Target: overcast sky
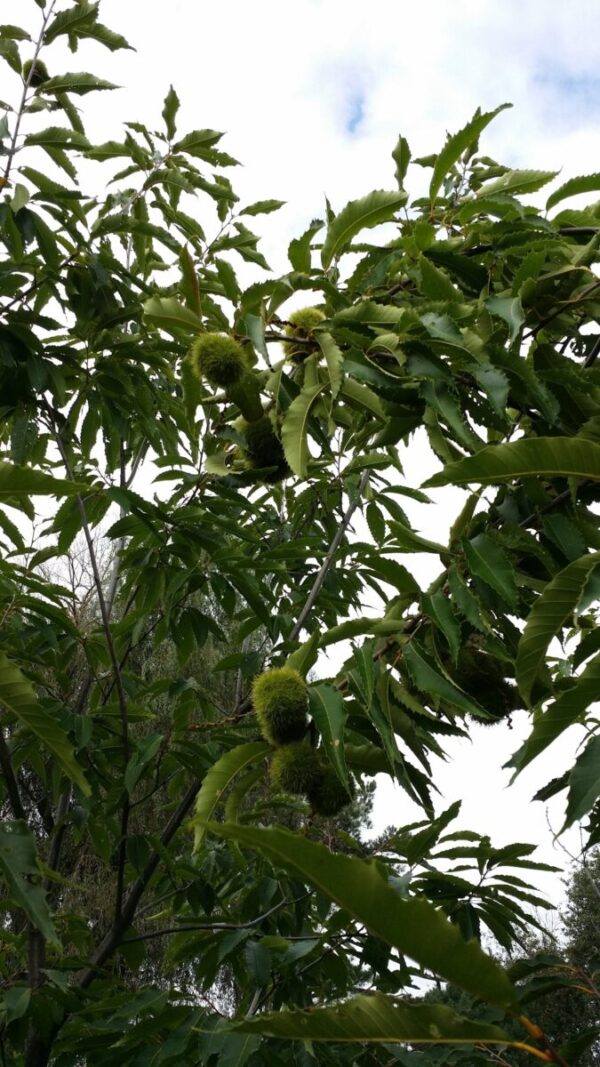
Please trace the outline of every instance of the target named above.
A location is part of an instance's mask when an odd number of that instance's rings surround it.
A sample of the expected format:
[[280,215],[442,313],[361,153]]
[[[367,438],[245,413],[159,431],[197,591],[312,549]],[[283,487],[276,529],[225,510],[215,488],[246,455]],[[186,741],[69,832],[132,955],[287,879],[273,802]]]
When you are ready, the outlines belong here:
[[[596,0],[407,0],[230,0],[199,3],[195,0],[101,0],[100,20],[124,34],[138,51],[110,53],[91,43],[72,56],[57,44],[46,55],[51,74],[87,69],[124,87],[118,92],[84,98],[87,132],[92,140],[121,139],[123,120],[138,120],[158,129],[164,95],[172,82],[182,102],[178,123],[181,133],[206,126],[227,131],[221,146],[245,164],[231,174],[237,193],[247,201],[271,197],[287,201],[284,210],[259,222],[267,257],[276,271],[285,271],[287,242],[322,212],[325,192],[336,209],[375,188],[394,188],[392,150],[400,132],[409,139],[414,157],[439,150],[446,132],[460,129],[480,105],[485,111],[509,100],[515,108],[500,115],[482,138],[482,151],[511,166],[562,171],[559,180],[599,169],[598,122],[600,107],[600,9]],[[514,730],[476,728],[472,743],[453,747],[452,761],[435,773],[445,800],[464,799],[463,826],[489,833],[502,844],[515,838],[538,842],[544,858],[561,864],[565,856],[553,851],[543,805],[530,803],[531,793],[563,768],[569,744],[559,743],[559,760],[552,749],[525,774],[519,787],[507,792],[508,773],[500,769],[528,729],[523,715],[517,716]],[[399,790],[381,789],[376,806],[377,826],[419,817]],[[1,21],[38,23],[41,14],[32,0],[0,0]],[[450,524],[456,510],[456,495],[440,492],[432,518],[418,518],[422,531]],[[430,461],[412,447],[421,468],[411,476],[416,485],[428,475]],[[426,172],[414,166],[407,182],[416,193],[422,188]],[[426,578],[429,561],[412,557],[407,563]],[[551,807],[552,822],[560,825],[561,801]],[[565,840],[573,851],[579,849],[576,833]]]

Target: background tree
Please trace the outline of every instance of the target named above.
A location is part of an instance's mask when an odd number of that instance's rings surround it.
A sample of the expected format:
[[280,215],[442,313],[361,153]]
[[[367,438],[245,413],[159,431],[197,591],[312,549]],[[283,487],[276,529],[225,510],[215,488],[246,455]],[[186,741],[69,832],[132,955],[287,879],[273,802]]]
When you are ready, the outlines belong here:
[[[486,930],[508,951],[545,904],[525,878],[541,866],[522,842],[496,847],[489,837],[453,826],[459,806],[436,812],[433,764],[448,737],[468,736],[473,720],[495,725],[518,707],[532,710],[532,733],[511,762],[517,773],[573,724],[587,726],[576,765],[537,792],[540,800],[566,789],[566,826],[588,815],[591,844],[598,835],[599,745],[591,704],[599,692],[595,603],[600,552],[595,504],[599,474],[598,207],[549,214],[569,195],[599,187],[598,175],[569,181],[551,192],[544,211],[522,200],[557,177],[553,172],[510,170],[479,152],[479,137],[498,112],[478,113],[433,156],[414,161],[431,173],[427,195],[408,201],[409,146],[401,136],[394,151],[395,186],[327,212],[289,245],[290,272],[271,277],[250,220],[281,206],[274,199],[241,205],[228,176],[235,163],[210,128],[178,134],[178,95],[168,90],[159,131],[128,122],[122,139],[95,145],[87,139],[78,105],[81,95],[114,88],[91,73],[57,73],[56,40],[78,53],[90,38],[114,50],[128,43],[100,21],[98,3],[35,0],[40,26],[34,39],[21,27],[1,26],[0,47],[15,90],[0,126],[4,162],[0,275],[0,486],[2,650],[0,656],[2,811],[0,867],[5,889],[1,1054],[10,1065],[221,1063],[383,1063],[422,1043],[430,1060],[515,1046],[545,1062],[574,1063],[590,1042],[560,1047],[523,1013],[523,986],[479,946]],[[444,466],[429,485],[473,485],[444,545],[417,533],[401,503],[430,499],[404,476],[400,450],[413,434],[424,435]],[[369,848],[335,817],[377,772],[391,775],[423,810],[423,821],[396,829]],[[484,1021],[437,1004],[415,1004],[415,990],[435,977],[490,1005]],[[85,542],[95,592],[84,613],[71,585],[55,578],[78,536]],[[79,185],[92,162],[112,166],[105,196],[87,195]],[[429,552],[436,577],[423,591],[400,556]],[[86,900],[76,877],[83,856],[103,899]],[[277,698],[257,717],[252,697],[259,676]],[[116,546],[116,561],[104,569],[97,539],[99,529]],[[217,681],[222,672],[239,672],[234,694]],[[389,225],[380,241],[356,238],[383,222]],[[361,614],[374,593],[382,605],[376,617]],[[336,647],[346,659],[338,672],[326,655]],[[548,655],[553,638],[563,641],[563,655]],[[196,677],[197,655],[211,674]]]

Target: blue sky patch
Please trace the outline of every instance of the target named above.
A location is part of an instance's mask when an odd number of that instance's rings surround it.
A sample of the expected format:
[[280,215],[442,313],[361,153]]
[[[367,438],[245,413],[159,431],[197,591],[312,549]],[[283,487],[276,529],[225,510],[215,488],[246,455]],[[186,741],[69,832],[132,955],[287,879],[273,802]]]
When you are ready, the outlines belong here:
[[351,135],[355,134],[360,126],[364,118],[365,93],[361,90],[358,90],[351,95],[348,101],[346,110],[345,127],[346,132]]

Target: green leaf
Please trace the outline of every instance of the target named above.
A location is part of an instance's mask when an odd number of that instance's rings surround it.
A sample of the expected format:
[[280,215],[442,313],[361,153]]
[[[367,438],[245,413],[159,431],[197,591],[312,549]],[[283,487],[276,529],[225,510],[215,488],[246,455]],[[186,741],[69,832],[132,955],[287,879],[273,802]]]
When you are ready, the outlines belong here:
[[466,559],[472,575],[479,578],[499,594],[509,607],[515,607],[517,599],[517,589],[514,571],[506,554],[493,538],[483,532],[473,539],[463,543]]
[[344,731],[347,714],[345,705],[341,695],[338,690],[327,684],[318,684],[309,688],[310,712],[320,734],[328,757],[342,783],[349,790],[349,783],[344,751]]
[[300,478],[306,478],[310,455],[307,442],[307,424],[312,405],[325,386],[322,383],[303,388],[299,395],[292,401],[286,413],[282,424],[281,439],[286,459],[292,471]]
[[509,390],[509,383],[505,373],[500,369],[489,364],[483,364],[469,368],[469,371],[486,394],[491,405],[496,414],[504,419]]
[[115,84],[105,81],[85,72],[68,73],[48,79],[43,85],[43,93],[52,94],[65,92],[80,95],[97,90],[112,90],[119,87]]
[[404,179],[406,175],[411,156],[410,148],[407,139],[400,135],[398,141],[392,153],[392,157],[396,163],[395,176],[399,187],[402,191],[404,188]]
[[484,709],[438,670],[421,647],[419,647],[413,638],[403,646],[403,656],[413,681],[420,690],[440,697],[444,700],[466,712],[483,719],[489,718]]
[[500,193],[519,194],[536,191],[553,179],[559,172],[552,172],[533,170],[508,170],[501,177],[489,182],[484,182],[481,188],[477,193],[477,198]]
[[318,331],[315,336],[321,350],[325,358],[328,371],[332,398],[335,399],[339,393],[343,380],[343,369],[344,358],[343,354],[330,333],[323,331]]
[[249,766],[263,759],[271,750],[271,746],[262,741],[242,744],[226,752],[210,769],[206,774],[196,800],[195,816],[192,822],[195,828],[194,849],[197,850],[200,846],[206,830],[206,821],[211,818],[226,789],[230,786],[237,776]]
[[176,129],[176,125],[175,118],[180,106],[180,101],[172,84],[164,100],[164,105],[161,114],[165,124],[169,141],[171,141],[175,135]]
[[551,194],[546,203],[546,210],[549,210],[562,200],[572,196],[586,192],[592,192],[600,190],[600,173],[595,173],[590,175],[574,177],[565,182],[556,190]]
[[478,997],[503,1006],[515,1005],[515,991],[505,972],[475,941],[465,942],[460,933],[432,904],[421,898],[403,899],[381,872],[378,863],[332,852],[324,846],[287,830],[254,828],[227,824],[210,824],[213,833],[260,851],[272,861],[308,881],[384,942],[397,948],[416,962]]
[[36,145],[50,149],[79,149],[83,150],[90,149],[90,143],[84,135],[70,128],[54,127],[49,127],[44,130],[30,134],[25,139],[24,144],[28,146]]
[[528,616],[525,628],[519,642],[516,659],[516,679],[519,690],[526,702],[530,702],[532,689],[536,678],[544,662],[548,646],[553,637],[558,634],[575,609],[582,591],[590,574],[600,562],[600,552],[596,552],[584,556],[570,564],[556,575],[546,586],[534,604]]
[[202,319],[190,309],[181,304],[174,297],[160,297],[155,295],[144,303],[144,319],[148,322],[165,330],[176,333],[180,330],[193,331],[198,332],[203,326]]
[[10,207],[14,214],[19,213],[17,212],[29,202],[29,191],[26,186],[20,183],[16,183],[13,195],[10,202]]
[[383,421],[386,417],[382,404],[378,396],[368,387],[349,378],[345,378],[340,389],[340,395],[354,406],[371,413]]
[[483,129],[502,111],[512,105],[505,103],[494,110],[483,114],[477,113],[471,121],[461,130],[456,135],[450,136],[435,162],[431,179],[429,192],[431,204],[435,202],[438,193],[444,179],[465,150],[469,148],[478,138]]
[[322,265],[325,270],[345,251],[355,235],[365,228],[374,226],[390,220],[407,199],[407,194],[401,190],[396,192],[376,191],[361,199],[349,202],[329,224],[321,254]]
[[280,209],[286,202],[273,199],[267,199],[252,203],[239,211],[239,215],[246,215],[255,216],[261,214],[266,214],[274,212]]
[[57,14],[44,33],[44,44],[49,44],[57,37],[64,34],[72,34],[80,29],[93,23],[96,19],[98,11],[98,3],[90,3],[86,0],[82,0],[72,7]]
[[122,157],[131,157],[132,153],[131,147],[127,144],[114,141],[109,141],[104,143],[90,147],[86,153],[87,158],[99,161]]
[[67,496],[76,494],[90,489],[85,484],[72,482],[55,478],[41,471],[4,462],[0,462],[0,500],[4,499],[8,501],[12,498],[18,498],[22,496],[37,495]]
[[290,667],[296,670],[301,674],[305,676],[317,660],[321,636],[318,630],[315,630],[308,639],[286,658],[286,666]]
[[294,270],[304,273],[309,273],[311,269],[311,243],[316,233],[320,231],[324,225],[321,220],[315,220],[299,238],[292,239],[288,247],[288,259]]
[[445,1043],[458,1044],[511,1044],[511,1039],[501,1028],[489,1023],[473,1022],[455,1013],[453,1009],[441,1004],[428,1005],[409,1003],[377,993],[373,995],[362,994],[342,1003],[308,1010],[281,1011],[263,1014],[231,1025],[237,1031],[261,1034],[266,1037],[309,1042],[315,1041],[389,1044],[404,1041],[412,1045]]
[[173,152],[184,152],[193,155],[201,155],[205,152],[207,148],[214,146],[222,137],[222,133],[209,129],[195,130],[188,134],[173,146]]
[[77,37],[82,38],[87,38],[95,40],[106,47],[111,51],[126,49],[134,50],[125,37],[106,26],[96,21],[85,23],[85,24],[77,30]]
[[471,483],[482,484],[494,484],[521,477],[537,476],[586,478],[600,481],[600,445],[582,439],[561,437],[541,437],[520,440],[513,443],[486,446],[475,454],[449,464],[440,472],[424,483],[424,488],[451,484],[460,485]]
[[455,301],[461,299],[461,295],[455,287],[446,272],[436,266],[422,254],[419,259],[419,265],[421,277],[420,291],[430,299],[443,301],[448,300]]
[[21,74],[22,65],[18,47],[14,40],[10,39],[0,39],[0,58],[3,58],[15,73]]
[[515,768],[516,773],[520,772],[555,740],[570,726],[581,718],[589,707],[600,698],[600,656],[596,656],[578,677],[575,685],[565,690],[546,710],[535,718],[531,734],[507,765]]
[[490,311],[492,315],[502,318],[507,324],[509,328],[509,338],[511,342],[515,340],[524,321],[525,317],[520,298],[519,296],[493,296],[485,299],[485,307]]
[[566,829],[589,812],[600,795],[600,737],[596,736],[589,740],[584,750],[577,760],[569,777],[569,790],[565,822],[562,829]]
[[54,925],[44,890],[41,885],[41,872],[36,852],[35,841],[25,822],[21,820],[0,822],[0,871],[8,888],[9,894],[18,906],[23,909],[32,925],[41,932],[48,942],[59,948],[60,944]]
[[91,790],[75,757],[73,748],[64,730],[40,705],[31,682],[25,677],[17,666],[9,660],[5,653],[0,650],[0,706],[4,705],[46,748],[54,754],[64,772],[81,790],[86,796],[90,795]]
[[4,39],[25,40],[30,41],[31,39],[30,34],[28,33],[20,27],[10,24],[2,24],[0,27],[0,39]]
[[437,543],[423,537],[411,528],[398,521],[391,520],[388,525],[395,541],[403,552],[430,552],[445,557],[449,554],[446,546]]
[[421,599],[423,610],[440,630],[446,639],[454,662],[457,661],[461,646],[461,629],[448,598],[439,590],[431,596],[424,594]]

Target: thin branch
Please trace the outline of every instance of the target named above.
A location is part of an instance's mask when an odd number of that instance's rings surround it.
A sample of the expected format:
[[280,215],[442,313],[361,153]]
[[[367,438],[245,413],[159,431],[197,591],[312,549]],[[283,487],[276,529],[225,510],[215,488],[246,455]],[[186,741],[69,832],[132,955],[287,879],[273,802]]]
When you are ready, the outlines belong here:
[[126,944],[148,940],[175,933],[184,932],[207,931],[233,931],[252,928],[257,926],[281,908],[287,905],[296,903],[304,897],[300,897],[293,901],[281,901],[265,913],[250,921],[243,923],[231,923],[225,922],[190,924],[182,924],[153,931],[123,939],[121,943]]
[[356,497],[350,502],[321,566],[316,576],[312,587],[304,605],[289,636],[289,640],[293,641],[297,640],[305,622],[317,599],[329,571],[334,561],[335,556],[353,516],[360,502],[369,478],[369,472],[367,468],[362,474]]
[[20,820],[27,821],[26,813],[22,802],[18,783],[12,767],[9,750],[4,736],[4,732],[0,729],[0,767],[4,778],[10,804],[15,818]]
[[44,14],[40,33],[36,43],[31,65],[25,80],[20,103],[17,111],[13,133],[8,153],[3,177],[5,183],[7,183],[17,149],[17,141],[27,101],[27,96],[35,70],[35,63],[43,44],[43,40],[47,25],[52,15],[56,0],[51,0],[48,10]]
[[[121,673],[121,669],[112,634],[109,614],[103,590],[101,577],[92,536],[82,496],[77,495],[76,500],[82,523],[82,528],[88,551],[105,638],[114,676],[120,713],[124,763],[127,764],[129,759],[129,735],[127,701]],[[121,912],[123,901],[127,835],[129,816],[129,797],[125,792],[121,816],[121,836],[119,844],[115,913],[117,920]],[[67,452],[59,430],[54,419],[56,441],[68,478],[73,481],[73,473]]]
[[595,362],[597,358],[600,353],[600,334],[598,336],[592,347],[590,351],[586,357],[583,364],[584,368],[588,368],[592,366]]
[[125,897],[120,915],[115,920],[111,928],[102,940],[93,956],[91,965],[80,972],[75,984],[82,989],[89,987],[99,970],[119,945],[125,932],[132,922],[140,899],[148,886],[159,865],[163,850],[169,844],[191,809],[201,785],[201,779],[194,779],[188,788],[178,806],[173,812],[160,838],[160,848],[155,851]]

